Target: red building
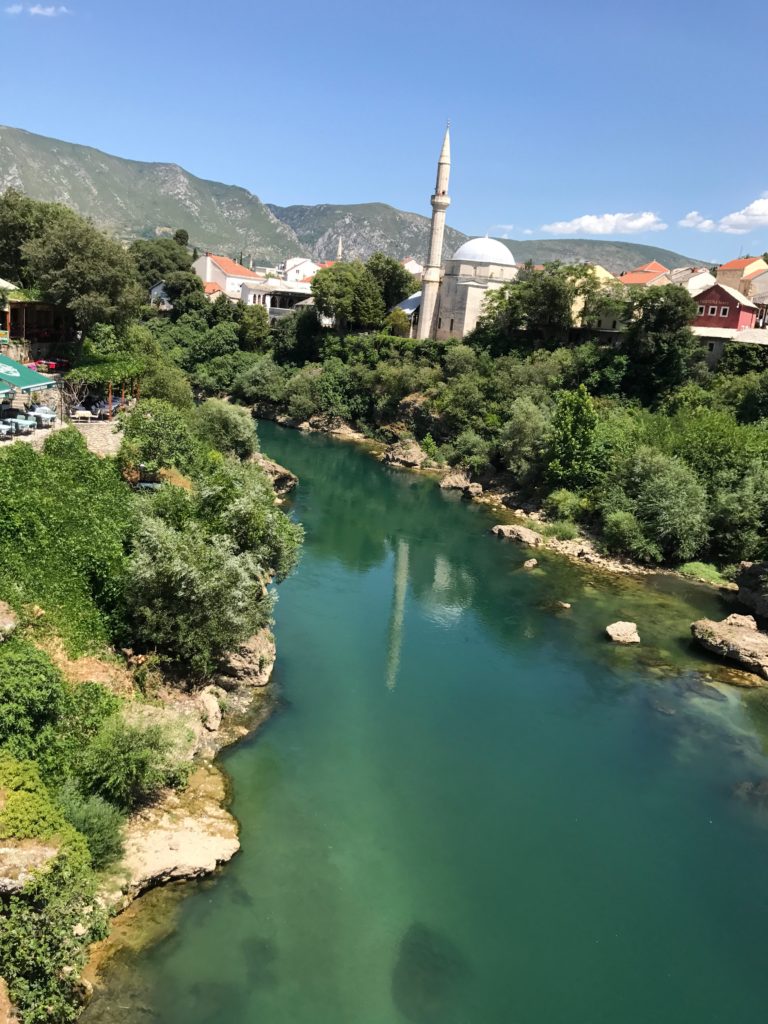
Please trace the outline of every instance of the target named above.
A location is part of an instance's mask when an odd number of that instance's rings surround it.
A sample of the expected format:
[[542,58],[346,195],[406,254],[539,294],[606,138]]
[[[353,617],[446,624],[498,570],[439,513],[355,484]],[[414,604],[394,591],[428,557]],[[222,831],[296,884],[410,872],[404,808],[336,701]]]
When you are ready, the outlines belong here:
[[725,328],[733,330],[749,329],[755,326],[757,310],[755,303],[733,288],[720,284],[715,284],[694,296],[698,306],[697,313],[692,326],[710,328]]

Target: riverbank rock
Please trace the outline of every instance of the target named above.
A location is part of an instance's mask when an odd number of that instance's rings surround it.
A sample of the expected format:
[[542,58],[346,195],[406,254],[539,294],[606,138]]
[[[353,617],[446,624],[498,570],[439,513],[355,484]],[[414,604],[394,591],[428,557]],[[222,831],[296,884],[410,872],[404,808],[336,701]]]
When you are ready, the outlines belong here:
[[221,726],[222,719],[221,700],[227,695],[223,689],[211,684],[201,691],[197,698],[204,727],[211,732],[217,732]]
[[544,537],[540,534],[533,530],[523,526],[515,524],[498,524],[493,527],[491,532],[498,537],[515,541],[528,546],[536,548],[544,545]]
[[749,562],[742,562],[735,581],[738,586],[738,600],[760,618],[768,618],[768,563],[764,562],[755,563]]
[[212,765],[204,765],[194,772],[184,792],[168,792],[158,803],[139,812],[130,819],[125,829],[125,852],[121,868],[125,875],[118,878],[118,889],[108,896],[108,902],[120,908],[144,891],[168,882],[195,878],[212,872],[221,864],[231,859],[239,849],[237,822],[223,806],[226,798],[225,780],[221,772]]
[[269,630],[265,629],[256,634],[234,651],[229,653],[224,661],[216,678],[216,683],[227,692],[238,686],[262,688],[269,683],[276,655],[275,641]]
[[295,488],[298,483],[298,477],[289,470],[260,452],[255,452],[250,460],[260,467],[271,481],[273,488],[278,496],[283,496]]
[[448,471],[443,477],[440,482],[440,488],[448,490],[454,489],[464,491],[470,486],[470,478],[466,471],[453,469]]
[[635,623],[624,621],[618,621],[606,627],[606,634],[612,642],[623,645],[639,644],[641,640]]
[[416,441],[411,439],[399,441],[389,446],[382,456],[382,460],[385,464],[399,466],[407,468],[420,468],[429,458]]
[[25,840],[3,839],[0,843],[0,895],[6,896],[18,892],[32,876],[35,872],[43,868],[57,856],[60,848],[52,843],[29,839]]
[[463,493],[465,497],[472,499],[480,497],[483,493],[483,486],[478,482],[471,482],[464,488]]
[[754,616],[733,614],[719,622],[708,619],[698,620],[691,625],[692,636],[696,642],[710,652],[737,663],[750,672],[768,680],[768,635],[758,630]]
[[11,607],[5,602],[0,601],[0,643],[11,636],[18,626],[18,617]]
[[536,568],[539,564],[537,559],[533,558],[526,560],[523,564],[523,568],[526,570],[531,570]]
[[18,1020],[13,1010],[8,991],[7,984],[3,978],[0,978],[0,1024],[18,1024]]

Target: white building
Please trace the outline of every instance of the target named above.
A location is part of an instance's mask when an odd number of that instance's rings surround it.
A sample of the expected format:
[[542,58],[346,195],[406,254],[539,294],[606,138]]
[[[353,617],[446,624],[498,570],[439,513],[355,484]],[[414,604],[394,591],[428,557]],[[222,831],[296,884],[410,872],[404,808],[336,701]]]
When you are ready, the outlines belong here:
[[[230,258],[208,253],[195,260],[192,266],[193,271],[200,277],[205,286],[206,293],[215,298],[219,289],[228,297],[235,300],[239,299],[243,284],[252,283],[265,279],[265,275],[248,269]],[[212,287],[218,285],[218,289]]]
[[424,270],[424,266],[412,257],[407,257],[400,261],[404,269],[415,276],[421,276]]
[[280,269],[281,275],[284,280],[290,282],[300,282],[312,278],[321,267],[311,259],[303,257],[292,257],[285,262]]
[[503,242],[488,237],[471,239],[464,243],[443,266],[442,255],[446,211],[451,202],[448,192],[451,162],[449,130],[446,131],[439,159],[435,191],[430,199],[433,210],[428,261],[423,273],[421,294],[416,308],[416,294],[399,305],[410,318],[418,339],[433,338],[442,340],[453,337],[463,337],[474,329],[480,317],[488,291],[497,289],[516,278],[519,270],[509,249]]
[[239,298],[245,305],[261,305],[266,308],[271,322],[291,313],[297,304],[311,296],[311,285],[307,282],[286,281],[276,278],[266,278],[260,281],[245,282],[242,284]]

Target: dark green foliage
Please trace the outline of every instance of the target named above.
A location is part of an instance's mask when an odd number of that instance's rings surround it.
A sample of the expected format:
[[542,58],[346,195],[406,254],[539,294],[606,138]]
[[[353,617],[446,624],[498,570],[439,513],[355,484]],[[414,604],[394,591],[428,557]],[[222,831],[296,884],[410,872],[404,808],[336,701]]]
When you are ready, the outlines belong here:
[[144,467],[147,472],[156,473],[160,468],[174,467],[185,473],[189,470],[200,451],[199,444],[192,430],[189,420],[183,412],[168,403],[155,399],[141,400],[132,412],[123,417],[122,422],[124,438],[120,453],[120,464],[127,469]]
[[48,657],[23,638],[14,638],[0,646],[0,746],[18,759],[37,759],[57,762],[59,755],[59,739],[56,726],[64,713],[68,697],[68,691],[63,679]]
[[202,679],[213,673],[224,651],[233,649],[269,620],[271,604],[265,589],[266,579],[262,568],[251,553],[237,555],[233,541],[226,536],[210,535],[194,522],[180,531],[160,521],[148,518],[142,524],[137,535],[124,593],[126,621],[132,638],[139,644],[157,651],[167,663]]
[[675,285],[632,289],[630,307],[624,322],[628,324],[621,343],[621,352],[629,359],[624,384],[628,393],[649,404],[656,402],[671,390],[679,386],[704,363],[702,348],[689,326],[695,316],[696,304],[686,289]]
[[95,795],[127,812],[151,800],[165,787],[179,784],[184,779],[184,771],[173,756],[174,743],[166,728],[156,724],[142,725],[129,723],[119,714],[105,720],[84,751],[78,774],[79,784],[85,793]]
[[65,819],[85,838],[94,868],[100,870],[107,867],[119,859],[123,852],[122,828],[124,823],[124,817],[116,807],[100,796],[96,795],[84,796],[73,782],[69,782],[56,793],[56,801]]
[[674,562],[689,561],[705,549],[709,534],[709,511],[706,492],[692,471],[680,460],[653,449],[645,447],[639,449],[627,468],[620,499],[606,499],[604,506],[607,539],[610,546],[640,560]]
[[399,303],[419,289],[419,285],[413,275],[406,270],[399,261],[381,252],[376,252],[367,261],[365,265],[377,284],[385,309],[390,310]]
[[45,204],[39,229],[22,244],[21,251],[27,275],[47,300],[68,310],[79,327],[84,330],[96,322],[124,323],[137,312],[142,296],[133,262],[122,246],[68,208]]
[[192,505],[196,520],[213,536],[225,535],[233,540],[237,554],[247,554],[255,558],[264,574],[282,581],[292,570],[297,562],[303,534],[301,528],[294,523],[275,505],[273,492],[269,482],[261,469],[253,464],[241,465],[232,460],[218,462],[212,471],[200,480],[192,497]]
[[128,250],[136,266],[136,270],[141,284],[146,291],[173,274],[181,272],[190,273],[191,258],[186,249],[173,239],[165,238],[148,240],[140,239],[133,242]]
[[334,318],[337,332],[343,337],[351,330],[362,330],[379,327],[383,321],[386,309],[379,285],[370,270],[360,262],[335,264],[318,272],[312,280],[312,291],[318,311],[323,315]]
[[244,409],[218,399],[208,399],[194,411],[194,428],[201,441],[206,445],[226,455],[233,455],[240,459],[246,459],[259,447],[253,416]]
[[26,445],[13,445],[0,452],[0,586],[6,599],[19,608],[25,604],[43,606],[47,621],[73,650],[95,649],[109,641],[109,615],[121,590],[125,563],[125,547],[136,520],[131,492],[119,477],[114,463],[89,453],[81,435],[72,428],[48,436],[42,455]]
[[575,488],[586,486],[593,482],[597,466],[596,460],[595,435],[597,416],[593,401],[582,383],[575,391],[564,391],[559,394],[553,417],[548,470],[549,477],[554,483],[564,487]]

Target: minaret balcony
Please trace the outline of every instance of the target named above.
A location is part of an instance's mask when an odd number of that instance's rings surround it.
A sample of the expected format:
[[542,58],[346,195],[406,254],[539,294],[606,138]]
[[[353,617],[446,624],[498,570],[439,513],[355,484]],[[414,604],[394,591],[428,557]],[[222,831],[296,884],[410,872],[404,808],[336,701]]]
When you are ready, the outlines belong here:
[[431,198],[431,205],[434,210],[445,210],[449,207],[451,200],[447,194],[443,193],[434,193]]

